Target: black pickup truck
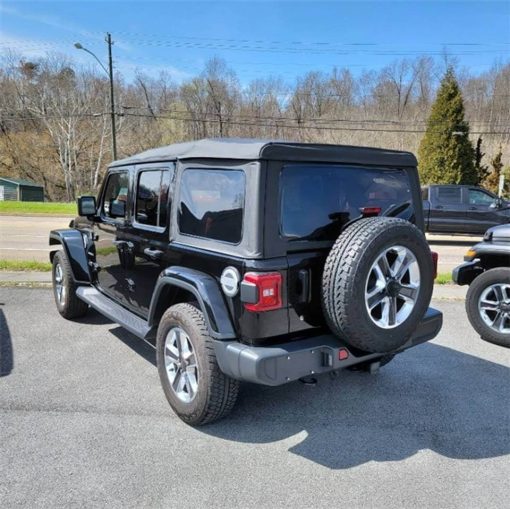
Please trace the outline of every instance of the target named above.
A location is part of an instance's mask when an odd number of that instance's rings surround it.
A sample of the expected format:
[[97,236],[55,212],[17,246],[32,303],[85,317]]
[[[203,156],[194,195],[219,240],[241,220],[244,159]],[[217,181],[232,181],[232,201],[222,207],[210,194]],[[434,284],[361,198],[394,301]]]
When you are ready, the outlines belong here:
[[510,202],[501,199],[489,191],[479,187],[464,185],[430,185],[422,189],[423,206],[426,231],[433,233],[483,234],[490,227],[510,222]]

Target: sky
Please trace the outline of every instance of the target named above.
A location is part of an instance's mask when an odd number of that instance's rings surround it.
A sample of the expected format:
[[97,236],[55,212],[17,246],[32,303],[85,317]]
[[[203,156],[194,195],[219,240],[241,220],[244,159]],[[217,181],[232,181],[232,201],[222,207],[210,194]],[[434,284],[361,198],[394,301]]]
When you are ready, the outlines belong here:
[[79,64],[93,68],[97,65],[90,55],[74,48],[73,43],[79,42],[107,65],[106,32],[111,32],[114,43],[113,49],[115,70],[129,80],[139,71],[157,77],[161,71],[167,71],[178,83],[200,73],[206,61],[215,56],[224,59],[245,85],[252,79],[279,76],[289,82],[309,71],[329,71],[334,67],[347,67],[356,75],[365,70],[377,70],[400,58],[413,58],[419,55],[431,55],[440,59],[445,51],[473,73],[480,73],[490,69],[494,63],[508,63],[510,59],[510,1],[413,1],[279,1],[131,1],[22,1],[0,0],[0,52],[13,50],[30,58],[42,56],[47,52],[58,52],[69,56]]

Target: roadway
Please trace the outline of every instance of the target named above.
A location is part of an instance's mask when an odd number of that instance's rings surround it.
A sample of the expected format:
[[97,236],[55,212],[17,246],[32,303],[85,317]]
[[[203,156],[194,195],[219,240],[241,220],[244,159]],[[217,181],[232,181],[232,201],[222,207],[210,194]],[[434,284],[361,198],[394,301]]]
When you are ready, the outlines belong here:
[[342,372],[335,378],[323,375],[316,386],[306,386],[298,382],[275,388],[244,385],[238,404],[229,418],[196,430],[180,422],[169,409],[160,386],[152,348],[94,312],[77,322],[67,321],[58,316],[50,290],[0,288],[0,507],[67,507],[294,508],[320,507],[421,508],[507,508],[510,495],[510,350],[481,342],[467,322],[462,301],[435,301],[446,317],[443,329],[437,339],[401,354],[376,375]]
[[28,216],[6,216],[0,215],[0,259],[17,260],[33,260],[43,262],[48,262],[49,258],[48,254],[50,250],[48,242],[48,234],[50,230],[60,228],[67,228],[71,219],[68,217],[64,218],[40,216],[36,217]]
[[[0,216],[0,259],[16,259],[25,260],[48,261],[48,232],[53,229],[68,227],[71,218],[8,216]],[[428,237],[432,250],[439,252],[439,273],[450,272],[456,266],[462,262],[464,254],[470,246],[479,241],[481,237],[452,236],[430,235]]]

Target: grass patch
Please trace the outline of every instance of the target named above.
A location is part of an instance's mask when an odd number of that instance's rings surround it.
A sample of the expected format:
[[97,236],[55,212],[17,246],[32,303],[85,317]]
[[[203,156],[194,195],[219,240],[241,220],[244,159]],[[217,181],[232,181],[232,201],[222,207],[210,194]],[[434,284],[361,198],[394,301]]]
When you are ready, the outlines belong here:
[[48,262],[31,261],[13,260],[0,260],[0,271],[10,271],[14,272],[21,271],[29,271],[48,272],[52,270],[52,265]]
[[452,283],[452,276],[450,272],[446,272],[448,273],[439,273],[436,278],[434,282],[436,284],[443,285]]
[[118,252],[118,248],[115,246],[107,246],[109,247],[97,248],[96,249],[96,255],[105,256],[107,256],[111,254],[116,253]]
[[42,202],[30,202],[8,201],[0,201],[0,214],[7,215],[62,215],[77,216],[77,207],[76,203]]

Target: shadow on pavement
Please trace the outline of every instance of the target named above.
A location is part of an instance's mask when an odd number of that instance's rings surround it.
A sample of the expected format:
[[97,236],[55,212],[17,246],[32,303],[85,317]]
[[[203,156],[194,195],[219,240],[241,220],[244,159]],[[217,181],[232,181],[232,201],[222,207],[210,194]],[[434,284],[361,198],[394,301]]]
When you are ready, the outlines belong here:
[[[405,460],[422,450],[429,450],[448,458],[469,460],[491,458],[510,454],[510,371],[509,367],[433,343],[427,343],[398,356],[375,376],[362,373],[340,372],[336,378],[326,375],[320,377],[317,386],[307,386],[298,382],[278,387],[268,387],[251,384],[243,384],[237,405],[232,413],[221,421],[199,428],[200,432],[229,441],[252,444],[265,444],[285,440],[281,447],[302,457],[332,469],[346,469],[373,461],[384,462]],[[155,349],[120,327],[116,326],[109,331],[131,349],[155,366],[156,362]]]
[[10,333],[5,316],[2,310],[0,308],[0,377],[7,376],[11,373],[14,364],[13,355],[13,351],[11,337]]
[[110,319],[106,317],[92,308],[89,308],[86,315],[80,318],[72,320],[76,322],[76,323],[94,325],[102,325],[110,323],[114,323]]
[[136,353],[155,366],[156,366],[156,352],[155,348],[139,338],[132,334],[122,327],[119,326],[113,329],[110,329],[110,332],[123,343],[130,348]]
[[[200,429],[203,433],[237,442],[261,444],[290,439],[292,452],[312,461],[333,469],[346,469],[372,461],[384,462],[401,460],[427,449],[446,457],[458,459],[478,459],[495,457],[510,454],[510,368],[434,344],[427,344],[398,356],[376,376],[342,371],[335,380],[328,376],[321,377],[317,386],[306,386],[299,383],[273,388],[247,384],[243,387],[238,404],[231,415],[223,420]],[[293,436],[302,433],[306,438]]]

